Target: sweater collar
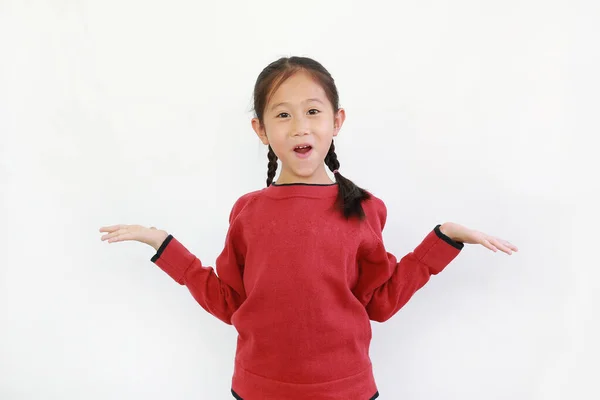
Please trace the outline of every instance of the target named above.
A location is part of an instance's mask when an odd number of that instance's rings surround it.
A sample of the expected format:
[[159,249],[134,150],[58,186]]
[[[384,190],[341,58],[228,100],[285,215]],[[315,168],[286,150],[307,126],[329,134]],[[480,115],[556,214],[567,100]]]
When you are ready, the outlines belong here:
[[271,197],[277,198],[296,197],[322,198],[335,197],[338,193],[338,183],[324,184],[296,183],[280,184],[273,183],[268,188],[264,189],[266,194]]

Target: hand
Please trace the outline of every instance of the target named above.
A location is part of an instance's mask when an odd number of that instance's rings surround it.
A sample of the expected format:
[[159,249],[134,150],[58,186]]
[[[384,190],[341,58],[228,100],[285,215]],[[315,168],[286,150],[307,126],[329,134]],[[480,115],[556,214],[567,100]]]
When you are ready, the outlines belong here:
[[147,228],[140,225],[114,225],[100,228],[99,232],[107,232],[107,234],[102,236],[101,239],[103,241],[107,240],[109,243],[125,241],[138,241],[150,245],[156,250],[157,250],[167,237],[168,233],[163,230],[159,230],[154,227]]
[[488,235],[482,232],[467,228],[461,225],[450,222],[446,222],[439,228],[445,235],[456,241],[468,244],[480,244],[496,253],[498,249],[510,255],[511,255],[513,251],[517,253],[518,249],[516,246],[505,240]]

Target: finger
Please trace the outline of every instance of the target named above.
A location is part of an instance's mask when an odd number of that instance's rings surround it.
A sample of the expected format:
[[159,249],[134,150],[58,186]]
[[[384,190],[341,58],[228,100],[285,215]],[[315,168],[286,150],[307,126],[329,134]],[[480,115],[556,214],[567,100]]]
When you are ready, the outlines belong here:
[[114,239],[120,236],[121,235],[128,233],[128,228],[123,228],[105,235],[102,238],[102,240],[107,240],[110,242],[115,241]]
[[512,250],[516,252],[518,251],[518,247],[513,244],[507,241],[503,240],[502,241],[503,243]]
[[498,249],[493,245],[486,239],[485,238],[479,243],[481,244],[485,247],[495,252],[497,252]]
[[502,239],[498,238],[494,238],[497,240],[505,246],[512,250],[513,251],[519,251],[519,249],[513,244],[507,240]]
[[490,243],[502,251],[510,255],[512,254],[512,250],[499,240],[500,239],[494,238],[493,237],[488,239]]
[[125,231],[114,237],[108,240],[109,243],[120,242],[129,240],[133,240],[133,233],[128,231]]
[[101,232],[112,232],[119,229],[122,229],[127,226],[123,224],[118,224],[120,225],[115,225],[102,227],[98,230]]
[[118,235],[108,239],[108,241],[106,242],[111,243],[118,242],[122,241],[122,236],[124,235]]
[[101,238],[102,241],[105,241],[110,239],[118,235],[118,232],[112,232],[112,233],[104,235]]

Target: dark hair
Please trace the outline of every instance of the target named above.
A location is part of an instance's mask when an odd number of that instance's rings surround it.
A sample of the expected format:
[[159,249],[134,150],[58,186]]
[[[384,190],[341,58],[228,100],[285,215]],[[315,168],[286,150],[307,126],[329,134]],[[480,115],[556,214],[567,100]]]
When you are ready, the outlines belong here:
[[[254,111],[261,125],[264,123],[263,116],[264,111],[270,97],[284,81],[299,71],[305,71],[321,85],[333,107],[335,114],[339,109],[339,96],[334,80],[328,71],[318,62],[310,58],[293,56],[295,57],[283,57],[269,64],[258,76],[254,89]],[[363,219],[365,214],[361,204],[363,200],[369,199],[370,195],[367,191],[359,187],[338,172],[335,173],[338,186],[337,206],[347,219],[353,216]],[[273,150],[269,145],[268,160],[267,188],[272,184],[278,166],[277,157]],[[338,170],[340,167],[333,140],[324,161],[332,172]]]

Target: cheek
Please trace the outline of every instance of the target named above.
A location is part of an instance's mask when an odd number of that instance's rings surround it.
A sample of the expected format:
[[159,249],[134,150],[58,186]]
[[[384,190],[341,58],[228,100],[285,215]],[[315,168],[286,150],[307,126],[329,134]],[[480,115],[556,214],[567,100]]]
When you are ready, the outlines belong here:
[[320,121],[318,125],[315,126],[314,132],[316,133],[320,140],[330,141],[333,137],[335,128],[334,129],[334,125],[332,121],[326,120],[328,121]]
[[280,126],[280,127],[275,126],[270,128],[267,132],[269,143],[275,152],[277,153],[283,149],[290,145],[287,140],[288,138],[287,132]]

